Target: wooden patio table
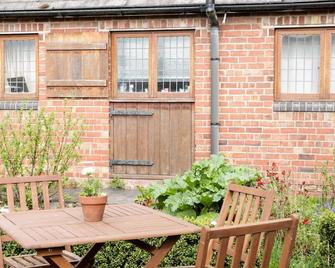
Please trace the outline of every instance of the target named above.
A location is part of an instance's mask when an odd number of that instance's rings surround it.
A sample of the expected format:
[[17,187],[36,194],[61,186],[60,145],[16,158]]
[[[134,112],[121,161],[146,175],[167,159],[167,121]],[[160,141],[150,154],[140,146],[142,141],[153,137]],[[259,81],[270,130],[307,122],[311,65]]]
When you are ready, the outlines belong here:
[[[94,257],[101,247],[108,241],[127,241],[150,253],[151,257],[145,267],[157,267],[179,238],[181,234],[200,233],[200,228],[191,224],[153,209],[132,203],[131,204],[111,205],[106,206],[103,222],[84,222],[81,207],[60,209],[28,211],[0,214],[0,228],[4,231],[23,247],[26,248],[36,249],[38,255],[43,257],[55,267],[74,267],[63,258],[61,253],[65,245],[76,245],[80,244],[93,243],[92,247],[75,267],[79,268],[92,266],[94,262]],[[152,247],[139,239],[158,237],[166,236],[167,238],[163,244],[158,248]]]

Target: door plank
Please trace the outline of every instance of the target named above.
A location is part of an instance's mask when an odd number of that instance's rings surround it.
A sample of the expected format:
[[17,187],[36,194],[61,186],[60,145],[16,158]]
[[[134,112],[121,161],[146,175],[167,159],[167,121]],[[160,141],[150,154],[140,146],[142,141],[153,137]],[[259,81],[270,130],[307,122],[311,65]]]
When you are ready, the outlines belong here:
[[[134,160],[138,159],[137,137],[138,135],[138,118],[135,116],[127,116],[125,120],[126,120],[126,156],[125,160]],[[127,166],[126,168],[127,174],[137,174],[137,169],[139,169],[135,166]],[[137,110],[137,104],[135,103],[128,103],[127,106],[127,110]]]
[[170,130],[171,132],[170,123],[170,109],[169,104],[163,103],[162,102],[160,113],[161,111],[160,118],[160,170],[160,174],[165,175],[169,175],[170,173]]
[[[112,159],[126,159],[126,118],[124,117],[120,117],[116,116],[118,117],[112,117],[114,127],[113,132],[112,140],[113,146],[113,155]],[[126,173],[126,167],[124,166],[114,166],[112,167],[113,173],[118,173],[122,174]],[[114,109],[118,109],[122,110],[126,108],[126,104],[121,103],[119,104],[114,104]]]
[[[149,147],[149,132],[148,128],[149,124],[148,123],[151,118],[151,116],[137,116],[138,124],[137,146],[138,150],[138,160],[148,160],[149,158],[149,151],[148,153]],[[149,174],[149,172],[150,168],[143,166],[139,166],[138,169],[138,174]],[[148,111],[148,104],[144,103],[142,104],[138,104],[138,110]]]
[[150,170],[150,174],[155,175],[159,175],[160,173],[160,150],[159,152],[160,144],[160,113],[161,115],[160,108],[160,104],[158,103],[154,103],[150,104],[150,106],[154,112],[154,113],[149,123],[149,131],[148,135],[149,139],[149,159],[153,161],[154,165],[152,166]]

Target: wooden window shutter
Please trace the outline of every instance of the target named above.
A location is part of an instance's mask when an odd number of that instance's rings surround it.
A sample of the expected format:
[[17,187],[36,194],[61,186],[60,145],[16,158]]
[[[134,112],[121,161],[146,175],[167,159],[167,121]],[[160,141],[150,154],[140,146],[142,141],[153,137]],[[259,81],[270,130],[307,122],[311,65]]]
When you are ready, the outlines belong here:
[[47,42],[46,49],[47,53],[46,58],[47,92],[47,97],[85,97],[108,98],[108,33],[103,33],[85,32],[83,33],[55,33],[47,35]]

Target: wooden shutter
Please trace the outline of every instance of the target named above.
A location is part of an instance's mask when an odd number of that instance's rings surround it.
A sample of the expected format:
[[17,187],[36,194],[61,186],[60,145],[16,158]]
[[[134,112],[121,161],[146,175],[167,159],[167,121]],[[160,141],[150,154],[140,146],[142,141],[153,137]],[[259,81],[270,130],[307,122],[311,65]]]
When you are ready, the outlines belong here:
[[46,59],[47,81],[47,97],[85,97],[108,98],[108,33],[83,32],[85,33],[55,33],[47,35],[47,43],[46,48],[47,54]]

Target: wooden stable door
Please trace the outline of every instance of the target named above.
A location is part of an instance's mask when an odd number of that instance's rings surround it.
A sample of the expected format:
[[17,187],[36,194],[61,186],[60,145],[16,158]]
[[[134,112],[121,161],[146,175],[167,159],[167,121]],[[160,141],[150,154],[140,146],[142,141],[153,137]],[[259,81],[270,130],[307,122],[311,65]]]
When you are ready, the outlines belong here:
[[136,103],[130,102],[128,103],[113,103],[111,107],[111,159],[110,163],[111,167],[111,176],[118,176],[126,178],[143,179],[156,179],[167,178],[174,175],[179,174],[190,168],[193,161],[193,118],[192,103]]

